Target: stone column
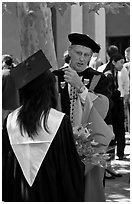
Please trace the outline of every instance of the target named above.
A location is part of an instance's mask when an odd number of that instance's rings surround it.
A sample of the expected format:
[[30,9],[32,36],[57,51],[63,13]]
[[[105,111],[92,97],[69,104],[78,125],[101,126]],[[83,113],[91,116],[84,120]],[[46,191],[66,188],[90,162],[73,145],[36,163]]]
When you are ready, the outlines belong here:
[[100,57],[103,62],[105,62],[106,45],[106,25],[105,18],[106,20],[105,14],[105,10],[103,9],[101,9],[97,12],[99,12],[99,15],[94,12],[88,13],[88,6],[86,5],[84,6],[83,7],[83,33],[88,35],[92,38],[98,43],[101,45]]
[[71,32],[77,32],[82,33],[83,32],[83,28],[82,25],[83,27],[82,18],[83,18],[82,11],[82,6],[76,5],[72,5],[71,8]]
[[102,7],[99,11],[99,15],[95,13],[94,16],[95,14],[95,40],[101,45],[100,56],[101,60],[104,62],[106,62],[106,24],[105,19],[106,21],[105,12],[105,11]]

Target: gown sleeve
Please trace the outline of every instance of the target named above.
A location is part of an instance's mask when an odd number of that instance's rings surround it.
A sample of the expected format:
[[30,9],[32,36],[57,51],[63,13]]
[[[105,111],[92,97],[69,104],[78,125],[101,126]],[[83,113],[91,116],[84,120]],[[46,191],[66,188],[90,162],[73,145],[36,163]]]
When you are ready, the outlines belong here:
[[[63,124],[61,127],[58,132],[58,138],[60,143],[61,143],[58,154],[57,153],[56,156],[57,158],[57,155],[60,155],[59,163],[60,167],[60,177],[62,181],[62,188],[63,192],[62,193],[64,197],[67,197],[68,194],[72,199],[73,197],[72,201],[83,201],[84,199],[84,165],[81,161],[79,156],[76,150],[73,137],[72,128],[68,117],[65,117],[65,121],[64,119]],[[59,138],[59,134],[63,136]],[[66,201],[70,201],[70,198],[69,200]]]
[[6,120],[3,128],[2,141],[2,170],[3,168],[2,176],[3,180],[2,181],[2,193],[3,191],[2,200],[5,201],[15,201],[22,202],[20,201],[33,202],[55,202],[84,202],[84,166],[80,159],[75,146],[73,137],[72,128],[68,117],[65,115],[53,141],[43,161],[33,184],[32,187],[29,186],[23,174],[20,166],[13,152],[12,148],[10,144],[6,127]]

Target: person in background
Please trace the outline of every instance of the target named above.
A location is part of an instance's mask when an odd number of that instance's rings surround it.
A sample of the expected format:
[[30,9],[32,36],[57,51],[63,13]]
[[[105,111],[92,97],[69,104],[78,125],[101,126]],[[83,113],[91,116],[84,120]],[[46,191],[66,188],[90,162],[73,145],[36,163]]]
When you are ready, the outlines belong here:
[[96,61],[94,66],[96,70],[97,70],[99,66],[103,65],[103,63],[101,59],[102,58],[98,58]]
[[121,93],[121,97],[123,98],[124,104],[125,121],[125,131],[128,132],[130,131],[130,123],[129,125],[130,121],[129,119],[130,117],[130,79],[128,71],[126,67],[126,66],[123,65],[123,67],[121,71],[118,75],[118,77],[119,89]]
[[5,69],[12,69],[13,68],[20,63],[19,60],[12,55],[7,54],[3,54],[2,57],[2,70]]
[[69,55],[68,50],[66,50],[63,55],[64,64],[63,67],[69,66],[70,60],[71,59]]
[[10,112],[18,107],[19,107],[19,94],[16,88],[13,80],[10,73],[11,73],[11,70],[20,62],[12,56],[7,54],[4,54],[2,57],[2,125],[4,121],[4,120]]
[[[120,161],[124,159],[125,139],[125,133],[124,108],[124,95],[127,94],[128,94],[128,83],[124,84],[122,78],[124,77],[125,81],[127,77],[129,80],[126,69],[123,73],[125,74],[121,74],[121,71],[123,68],[124,61],[124,57],[119,53],[111,56],[110,61],[107,65],[104,71],[103,71],[106,76],[110,79],[113,85],[112,86],[112,93],[111,100],[113,104],[112,103],[111,113],[113,130],[115,135],[115,141],[113,142],[117,142],[117,155]],[[126,90],[122,88],[125,84]],[[115,175],[112,171],[111,173]]]
[[103,72],[103,71],[106,67],[106,66],[109,62],[109,61],[112,56],[113,55],[117,53],[118,53],[118,47],[114,45],[110,45],[106,51],[106,56],[107,62],[102,65],[98,67],[97,71],[102,72]]
[[93,53],[93,54],[89,63],[88,66],[96,70],[97,70],[99,66],[103,65],[103,63],[100,57],[99,58],[99,53]]
[[127,47],[125,50],[125,56],[126,62],[130,62],[130,47]]
[[[121,176],[121,174],[117,174],[114,170],[111,165],[111,161],[114,159],[115,151],[115,147],[114,149],[115,144],[115,140],[112,140],[110,143],[109,147],[111,150],[109,152],[110,156],[111,154],[111,159],[109,160],[109,164],[107,168],[106,167],[105,178],[110,179],[114,179],[116,177]],[[102,65],[98,67],[97,71],[105,73],[104,71],[109,63],[110,63],[110,59],[112,56],[113,55],[118,53],[118,47],[114,45],[110,45],[107,49],[106,52],[106,56],[107,62]],[[111,100],[111,96],[110,94],[109,100],[110,104],[109,105],[109,110],[105,119],[106,124],[113,130],[112,122],[111,113],[110,114],[112,105],[113,104]],[[112,95],[112,92],[111,93]]]
[[129,92],[128,97],[125,97],[124,100],[125,117],[125,127],[126,131],[130,132],[130,47],[129,47],[125,49],[125,57],[126,61],[123,66],[124,67],[127,69],[129,77]]
[[[109,101],[108,97],[109,93],[109,86],[107,78],[104,74],[97,71],[87,66],[90,60],[93,53],[98,53],[101,47],[92,39],[87,35],[79,33],[72,33],[67,36],[71,44],[68,49],[68,53],[70,57],[69,66],[65,68],[62,67],[58,70],[54,71],[54,73],[58,78],[58,82],[59,89],[61,96],[61,107],[63,112],[70,116],[71,123],[73,127],[75,127],[81,124],[82,118],[82,107],[85,103],[86,98],[89,93],[90,98],[93,103],[93,105],[97,110],[104,120],[107,113],[103,114],[106,106],[109,106]],[[103,187],[103,183],[101,180],[100,167],[94,166],[92,170],[86,176],[86,178],[89,178],[89,184],[93,185],[94,191],[99,193],[94,194],[86,192],[90,192],[90,186],[86,188],[85,201],[93,201],[97,202],[102,201],[102,203],[105,199]],[[94,175],[94,174],[96,174],[96,180]],[[107,109],[106,113],[109,110]]]
[[10,113],[5,121],[2,134],[2,194],[2,200],[6,202],[75,202],[84,202],[84,165],[81,161],[75,146],[71,124],[69,118],[63,113],[57,110],[56,111],[57,103],[57,92],[55,84],[56,82],[54,74],[50,70],[51,66],[42,51],[40,50],[14,68],[11,74],[16,86],[20,93],[21,99],[21,106]]

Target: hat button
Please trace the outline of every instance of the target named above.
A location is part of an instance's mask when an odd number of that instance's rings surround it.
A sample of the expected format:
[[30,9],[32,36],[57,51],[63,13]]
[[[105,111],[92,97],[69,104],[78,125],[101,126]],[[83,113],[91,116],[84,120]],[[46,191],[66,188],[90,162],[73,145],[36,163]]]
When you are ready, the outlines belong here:
[[27,70],[31,70],[31,67],[29,62],[26,62],[25,64],[27,68]]
[[29,66],[29,63],[27,62],[24,64],[27,66]]
[[34,61],[35,59],[34,55],[31,59],[31,61]]

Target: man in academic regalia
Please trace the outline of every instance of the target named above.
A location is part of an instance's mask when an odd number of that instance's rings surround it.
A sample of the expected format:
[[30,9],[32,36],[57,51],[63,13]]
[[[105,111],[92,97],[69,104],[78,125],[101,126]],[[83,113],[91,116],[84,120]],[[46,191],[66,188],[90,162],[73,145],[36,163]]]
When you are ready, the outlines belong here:
[[2,138],[2,200],[6,202],[84,202],[84,166],[76,150],[70,120],[64,113],[56,110],[57,102],[55,84],[56,83],[54,74],[49,70],[51,67],[43,52],[40,50],[21,63],[11,71],[11,75],[17,89],[19,89],[21,100],[21,106],[8,115],[3,127]]
[[[90,60],[93,53],[98,53],[101,47],[92,39],[88,36],[84,34],[76,33],[68,34],[68,38],[71,43],[68,50],[69,55],[70,59],[68,66],[64,66],[58,70],[54,71],[54,74],[58,77],[61,106],[63,112],[70,116],[70,119],[73,127],[82,124],[83,107],[86,101],[87,95],[90,97],[91,104],[93,103],[94,108],[99,112],[97,113],[93,113],[91,110],[91,119],[94,126],[96,122],[96,126],[99,132],[101,128],[98,123],[94,114],[98,114],[102,117],[100,120],[105,119],[109,108],[109,97],[111,94],[109,87],[110,85],[105,75],[89,67],[88,66]],[[87,173],[85,187],[85,201],[92,202],[104,202],[105,200],[101,182],[100,167],[95,166],[91,171]],[[85,114],[89,115],[86,111]],[[105,123],[105,125],[106,130],[107,128]],[[96,173],[96,178],[94,177]],[[89,186],[92,185],[92,188]],[[98,182],[98,186],[96,185]],[[104,121],[101,122],[104,123]]]
[[[71,43],[68,50],[70,59],[69,66],[65,67],[65,66],[58,70],[54,71],[54,74],[58,76],[59,88],[60,95],[61,101],[61,107],[63,112],[64,112],[71,117],[70,118],[72,117],[70,112],[71,106],[71,100],[70,87],[73,86],[75,90],[77,97],[79,97],[81,101],[81,103],[84,103],[88,92],[90,93],[92,101],[93,101],[95,106],[98,110],[99,111],[103,112],[104,106],[108,105],[109,101],[108,99],[111,94],[108,81],[104,74],[97,71],[87,66],[90,60],[93,53],[98,53],[100,50],[100,46],[92,39],[88,36],[84,34],[77,33],[73,33],[68,35],[68,38]],[[98,97],[93,94],[92,93],[92,92],[97,93]],[[74,125],[79,123],[80,121],[79,122],[73,122],[72,124],[74,123]],[[71,121],[72,123],[72,118]]]

